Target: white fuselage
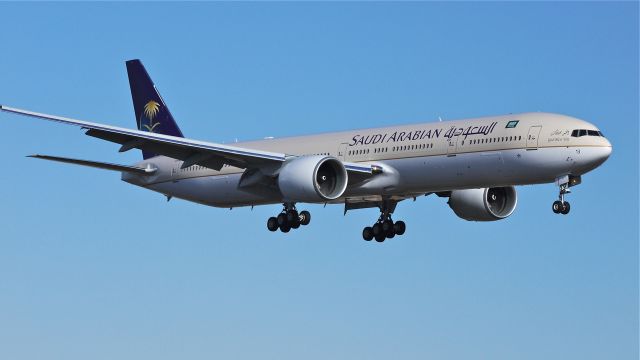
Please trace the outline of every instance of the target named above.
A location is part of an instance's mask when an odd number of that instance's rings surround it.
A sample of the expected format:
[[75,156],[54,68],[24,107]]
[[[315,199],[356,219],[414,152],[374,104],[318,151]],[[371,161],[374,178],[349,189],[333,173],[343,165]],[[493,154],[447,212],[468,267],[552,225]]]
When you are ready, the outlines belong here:
[[[526,113],[521,114],[367,129],[239,143],[235,145],[251,149],[280,152],[292,155],[326,155],[345,161],[376,165],[381,169],[380,173],[370,177],[353,176],[343,196],[331,203],[340,203],[350,199],[405,198],[435,192],[474,188],[547,183],[566,175],[582,175],[603,163],[611,153],[611,145],[592,124],[569,116],[546,113]],[[159,156],[140,162],[141,166],[151,165],[159,170],[152,176],[139,176],[123,173],[123,180],[170,196],[217,207],[232,207],[286,202],[277,188],[265,186],[244,188],[239,186],[244,169],[227,166],[218,171],[196,165],[182,169],[182,161]],[[587,135],[577,136],[575,130],[584,130]]]

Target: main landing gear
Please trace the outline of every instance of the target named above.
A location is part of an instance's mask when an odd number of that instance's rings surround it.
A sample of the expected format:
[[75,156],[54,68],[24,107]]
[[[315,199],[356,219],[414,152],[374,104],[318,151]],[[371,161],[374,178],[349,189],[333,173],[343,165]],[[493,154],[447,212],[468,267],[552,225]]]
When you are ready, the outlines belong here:
[[569,187],[577,185],[581,183],[581,179],[580,176],[574,176],[570,175],[568,176],[564,176],[556,179],[556,183],[559,187],[559,193],[558,200],[554,201],[552,205],[552,211],[556,214],[560,214],[567,215],[570,211],[570,203],[567,201],[565,201],[565,195],[571,193]]
[[394,238],[396,235],[400,236],[404,234],[406,230],[406,224],[402,221],[394,222],[391,218],[391,212],[387,209],[381,209],[381,214],[377,222],[373,226],[364,228],[362,234],[364,240],[367,241],[374,239],[378,242],[382,242],[386,239]]
[[267,226],[268,230],[274,232],[278,230],[278,229],[284,233],[288,233],[292,229],[296,229],[303,225],[309,225],[311,218],[310,212],[304,210],[298,213],[298,212],[293,204],[284,204],[284,207],[281,213],[276,217],[270,217],[267,222]]

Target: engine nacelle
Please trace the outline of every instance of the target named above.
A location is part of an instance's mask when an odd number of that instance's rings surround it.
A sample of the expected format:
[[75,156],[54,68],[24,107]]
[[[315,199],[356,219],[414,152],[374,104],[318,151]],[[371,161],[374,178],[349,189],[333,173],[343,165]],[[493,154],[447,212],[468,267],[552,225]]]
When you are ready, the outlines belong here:
[[278,185],[281,193],[286,201],[299,202],[321,202],[329,200],[334,200],[340,197],[346,189],[348,180],[347,172],[341,161],[333,157],[313,155],[315,156],[305,156],[296,158],[285,163],[279,172],[278,179]]
[[471,221],[492,221],[504,219],[512,214],[516,207],[517,201],[516,189],[512,186],[501,187],[461,190],[456,190],[452,191],[448,204],[458,217]]

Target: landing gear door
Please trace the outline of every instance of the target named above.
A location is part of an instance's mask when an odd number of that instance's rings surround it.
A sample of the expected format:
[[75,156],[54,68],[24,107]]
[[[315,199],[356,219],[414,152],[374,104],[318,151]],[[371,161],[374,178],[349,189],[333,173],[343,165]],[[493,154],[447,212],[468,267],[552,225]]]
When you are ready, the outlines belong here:
[[529,130],[526,143],[527,149],[537,149],[538,147],[539,135],[541,131],[542,126],[531,126]]
[[345,161],[347,160],[347,149],[348,143],[344,143],[340,144],[337,156],[340,160]]

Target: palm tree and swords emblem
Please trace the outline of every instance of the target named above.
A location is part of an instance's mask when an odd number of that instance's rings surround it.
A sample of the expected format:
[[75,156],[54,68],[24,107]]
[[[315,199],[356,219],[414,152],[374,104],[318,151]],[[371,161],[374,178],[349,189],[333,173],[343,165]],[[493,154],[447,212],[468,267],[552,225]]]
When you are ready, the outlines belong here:
[[147,129],[148,132],[153,132],[156,127],[160,125],[160,122],[153,123],[153,120],[159,112],[160,108],[160,104],[158,102],[151,100],[144,105],[144,111],[143,109],[144,118],[148,119],[148,124],[142,124],[143,127]]

